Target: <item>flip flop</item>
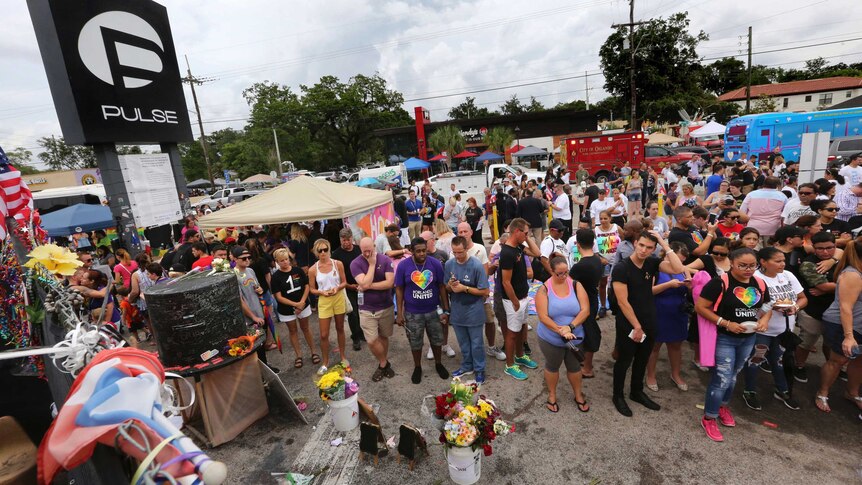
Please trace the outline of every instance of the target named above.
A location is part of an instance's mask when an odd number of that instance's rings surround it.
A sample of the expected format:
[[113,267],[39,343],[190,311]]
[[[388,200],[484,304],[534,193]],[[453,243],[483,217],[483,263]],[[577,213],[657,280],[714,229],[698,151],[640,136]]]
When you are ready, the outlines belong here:
[[581,402],[576,399],[575,400],[577,406],[579,411],[584,413],[589,412],[590,408],[585,397],[585,400]]
[[266,344],[265,349],[266,351],[270,351],[275,350],[278,348],[277,343],[273,342],[270,342],[272,343]]
[[584,374],[582,372],[582,378],[585,379],[590,379],[595,378],[595,375],[593,374],[588,374],[590,375]]
[[862,396],[851,396],[849,393],[845,392],[844,398],[849,401],[853,403],[861,410],[862,410]]
[[829,398],[825,396],[815,395],[815,404],[817,408],[821,411],[826,413],[830,413],[831,409],[828,403]]
[[322,361],[321,360],[318,354],[314,354],[314,352],[311,357],[313,365],[314,364],[318,364]]
[[295,360],[294,367],[297,369],[303,367],[303,358],[301,357],[297,357]]
[[546,409],[550,412],[555,413],[559,412],[559,406],[557,402],[551,403],[550,401],[546,401]]

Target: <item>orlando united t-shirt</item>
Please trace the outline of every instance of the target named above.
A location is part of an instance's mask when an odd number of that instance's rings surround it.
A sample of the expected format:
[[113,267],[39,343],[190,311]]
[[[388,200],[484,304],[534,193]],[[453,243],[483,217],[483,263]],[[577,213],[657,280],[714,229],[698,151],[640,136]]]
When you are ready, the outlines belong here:
[[[764,288],[762,292],[753,276],[747,284],[738,281],[728,274],[728,286],[725,291],[716,313],[720,317],[739,324],[748,321],[757,321],[758,311],[764,304],[770,301],[769,291],[764,282]],[[700,296],[714,303],[722,291],[722,279],[718,277],[713,279],[704,286]],[[722,326],[717,328],[719,333],[734,337],[744,338],[752,335],[744,333],[734,334]]]
[[435,258],[426,256],[425,263],[417,265],[412,258],[407,258],[398,264],[395,273],[395,287],[403,287],[405,311],[414,314],[435,312],[440,302],[439,285],[445,283],[443,265]]

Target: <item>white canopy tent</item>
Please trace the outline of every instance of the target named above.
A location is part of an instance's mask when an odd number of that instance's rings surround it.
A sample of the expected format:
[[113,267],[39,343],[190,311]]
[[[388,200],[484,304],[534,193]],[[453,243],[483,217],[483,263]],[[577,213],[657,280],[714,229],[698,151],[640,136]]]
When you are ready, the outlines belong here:
[[273,224],[343,218],[392,202],[392,193],[385,191],[358,187],[348,184],[340,184],[310,177],[297,177],[289,182],[232,206],[202,217],[198,221],[199,226],[206,228]]
[[690,131],[689,136],[693,138],[700,138],[708,136],[717,136],[724,135],[726,127],[723,125],[714,121],[710,121],[705,125],[694,131]]
[[675,143],[679,143],[683,142],[683,139],[662,133],[656,132],[648,135],[648,145],[662,145]]

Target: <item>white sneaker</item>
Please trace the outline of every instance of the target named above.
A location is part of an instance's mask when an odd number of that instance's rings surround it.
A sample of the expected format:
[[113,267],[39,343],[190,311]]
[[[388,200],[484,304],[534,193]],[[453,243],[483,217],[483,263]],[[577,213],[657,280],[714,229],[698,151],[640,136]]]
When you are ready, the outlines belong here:
[[495,358],[501,361],[505,361],[506,357],[504,352],[498,347],[494,346],[495,347],[488,346],[486,349],[486,354]]
[[528,331],[532,331],[533,330],[533,326],[529,324],[526,326],[528,327]]
[[426,355],[426,359],[431,360],[435,359],[434,358],[433,352],[430,346]]
[[317,375],[321,376],[325,374],[328,370],[328,368],[327,367],[322,365],[318,370],[317,373]]
[[447,344],[442,346],[441,351],[445,352],[448,357],[454,357],[457,353],[452,349],[450,345]]

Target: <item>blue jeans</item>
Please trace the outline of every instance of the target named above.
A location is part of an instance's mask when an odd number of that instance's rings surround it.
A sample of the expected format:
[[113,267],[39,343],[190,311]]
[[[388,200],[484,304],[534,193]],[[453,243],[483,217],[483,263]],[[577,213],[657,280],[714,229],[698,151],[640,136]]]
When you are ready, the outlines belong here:
[[486,357],[484,345],[484,325],[476,326],[462,326],[453,324],[451,327],[454,331],[463,357],[460,369],[467,371],[484,372]]
[[[777,336],[770,336],[755,334],[755,345],[765,345],[769,348],[766,357],[772,369],[772,375],[776,389],[780,392],[787,392],[789,388],[783,368],[782,359],[785,349],[781,347]],[[745,369],[745,391],[757,391],[758,364],[753,364],[749,362]]]
[[716,365],[706,392],[704,415],[709,418],[718,418],[719,406],[727,406],[732,396],[738,373],[742,370],[752,351],[755,341],[755,336],[751,335],[743,338],[726,336],[718,333],[715,352],[715,361]]

